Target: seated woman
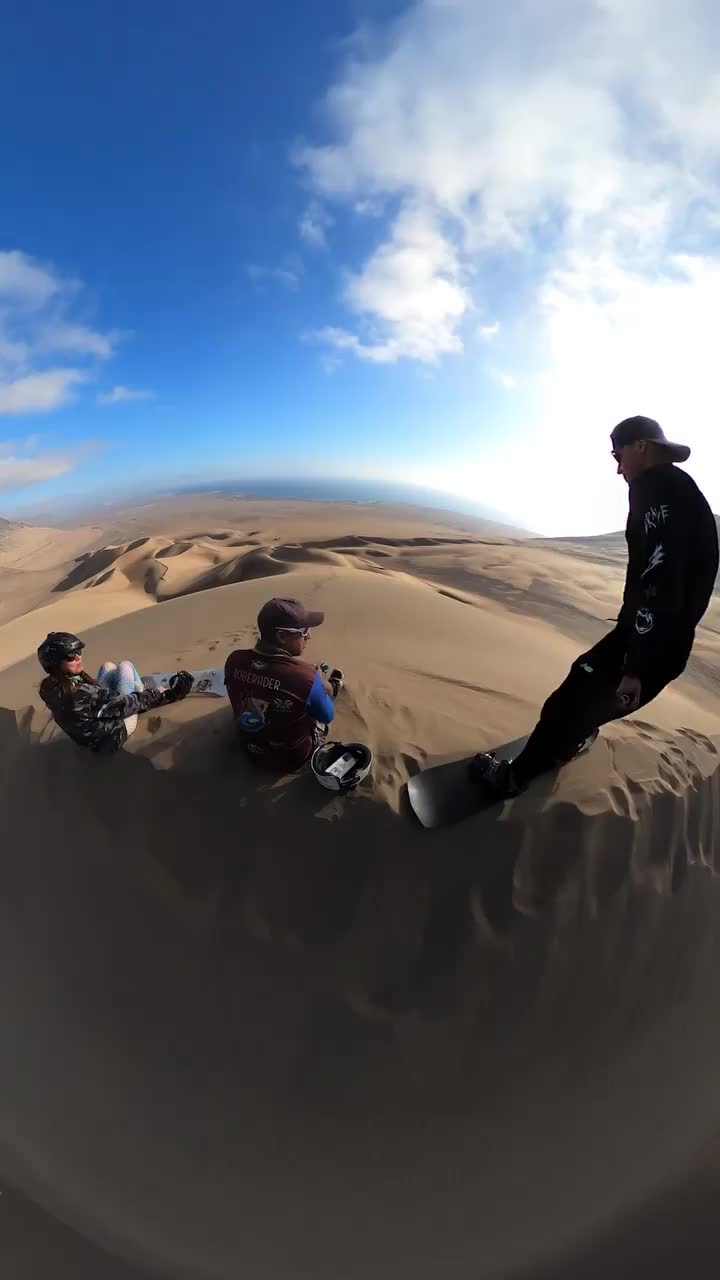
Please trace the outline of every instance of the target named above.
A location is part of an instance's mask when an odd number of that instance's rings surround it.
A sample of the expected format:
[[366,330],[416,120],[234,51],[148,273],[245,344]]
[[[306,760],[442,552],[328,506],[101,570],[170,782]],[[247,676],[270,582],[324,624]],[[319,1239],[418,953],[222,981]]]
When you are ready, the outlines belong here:
[[112,663],[104,663],[95,679],[84,671],[81,656],[84,644],[77,636],[62,632],[50,632],[38,649],[38,660],[47,674],[40,687],[40,696],[49,709],[56,724],[77,744],[100,754],[113,754],[126,743],[128,735],[126,721],[130,718],[164,704],[180,700],[190,692],[194,678],[187,672],[181,671],[173,677],[167,690],[145,689],[132,663],[125,661],[116,666]]

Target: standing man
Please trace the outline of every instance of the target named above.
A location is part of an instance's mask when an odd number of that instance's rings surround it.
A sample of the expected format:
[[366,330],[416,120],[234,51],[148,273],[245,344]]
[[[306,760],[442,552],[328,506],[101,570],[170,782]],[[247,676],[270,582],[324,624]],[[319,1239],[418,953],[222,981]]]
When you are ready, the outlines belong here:
[[312,629],[322,624],[325,613],[309,611],[296,599],[273,598],[262,607],[257,620],[260,637],[254,649],[233,651],[225,665],[225,683],[241,741],[254,762],[268,768],[294,772],[304,764],[324,739],[327,726],[334,718],[334,701],[343,685],[343,672],[335,669],[326,681],[316,667],[302,659]]
[[683,672],[691,652],[696,629],[709,604],[718,572],[718,532],[713,511],[693,479],[673,464],[688,460],[690,447],[668,441],[657,421],[638,415],[621,421],[611,433],[612,455],[629,487],[629,515],[626,530],[628,564],[622,608],[614,629],[574,662],[564,682],[546,701],[538,723],[522,752],[511,762],[497,760],[492,753],[478,753],[470,764],[471,778],[488,791],[488,799],[504,799],[519,793],[538,775],[566,763],[595,739],[600,725],[626,715],[647,704]]

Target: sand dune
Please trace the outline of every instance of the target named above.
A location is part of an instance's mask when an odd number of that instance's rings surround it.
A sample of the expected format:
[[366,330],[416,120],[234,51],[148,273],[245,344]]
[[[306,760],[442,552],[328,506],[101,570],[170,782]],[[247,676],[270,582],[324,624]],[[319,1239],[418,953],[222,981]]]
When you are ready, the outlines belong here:
[[34,573],[60,568],[69,560],[96,544],[102,532],[101,528],[90,526],[67,530],[37,527],[15,523],[0,519],[0,569],[25,569]]
[[210,531],[208,535],[220,539],[238,529],[247,530],[248,536],[264,542],[276,537],[278,541],[297,538],[314,539],[340,535],[364,535],[368,530],[390,536],[440,535],[449,531],[506,538],[529,536],[524,531],[478,518],[448,511],[381,502],[322,502],[287,499],[271,499],[221,493],[169,495],[133,505],[105,505],[85,512],[85,519],[107,530],[107,541],[117,541],[166,532],[177,538],[188,536],[205,536],[201,531]]
[[[335,553],[358,552],[379,558],[380,549],[473,542],[480,536],[513,533],[498,526],[468,517],[385,504],[365,504],[259,501],[222,495],[191,495],[182,499],[169,497],[134,507],[99,508],[88,525],[79,529],[38,528],[4,521],[0,526],[0,624],[52,603],[54,594],[87,589],[118,593],[129,590],[162,600],[227,583],[284,573],[289,562],[337,563]],[[112,616],[104,606],[98,618]],[[84,625],[88,625],[87,604],[83,609]]]
[[46,603],[55,583],[77,558],[100,545],[103,539],[102,528],[90,526],[65,530],[35,527],[0,519],[0,625],[13,618],[18,617]]
[[[623,564],[556,543],[524,541],[396,513],[389,526],[365,514],[305,510],[304,525],[255,506],[253,520],[197,522],[177,511],[168,527],[115,522],[70,564],[58,564],[50,604],[0,628],[0,730],[3,812],[12,839],[3,851],[2,1000],[14,1050],[0,1059],[0,1129],[9,1177],[55,1213],[122,1255],[200,1276],[346,1277],[507,1277],[574,1244],[583,1275],[583,1242],[685,1165],[718,1126],[720,911],[720,628],[716,598],[688,674],[639,716],[605,729],[593,751],[502,809],[443,832],[422,832],[407,812],[403,783],[420,767],[514,738],[528,729],[545,694],[617,610]],[[327,611],[309,655],[346,669],[336,732],[370,743],[376,760],[372,782],[342,801],[323,793],[307,773],[277,778],[256,774],[233,749],[228,708],[200,697],[143,717],[122,755],[108,762],[85,756],[55,730],[38,700],[35,646],[52,622],[84,633],[89,666],[130,655],[143,671],[221,665],[229,649],[252,641],[259,604],[280,589]]]

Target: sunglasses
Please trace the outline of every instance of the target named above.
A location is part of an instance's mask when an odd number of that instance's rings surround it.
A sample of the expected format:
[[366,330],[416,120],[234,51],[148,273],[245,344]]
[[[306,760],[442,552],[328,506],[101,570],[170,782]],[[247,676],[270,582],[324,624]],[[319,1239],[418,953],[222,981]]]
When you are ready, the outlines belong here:
[[623,450],[630,447],[634,444],[645,443],[654,443],[653,441],[635,440],[623,445],[616,449],[611,450],[611,455],[616,463],[620,463]]
[[624,449],[631,448],[632,444],[639,442],[632,442],[629,444],[622,445],[615,449],[611,450],[611,455],[616,463],[620,463]]
[[278,628],[278,630],[286,633],[299,634],[303,636],[303,638],[309,638],[310,634],[310,627],[301,628],[283,627],[282,628]]

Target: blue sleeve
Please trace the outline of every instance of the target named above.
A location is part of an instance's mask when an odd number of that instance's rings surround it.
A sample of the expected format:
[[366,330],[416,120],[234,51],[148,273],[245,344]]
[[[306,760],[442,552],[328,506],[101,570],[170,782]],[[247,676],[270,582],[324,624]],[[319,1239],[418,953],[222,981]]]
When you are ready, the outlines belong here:
[[319,722],[329,724],[334,719],[334,704],[324,687],[320,674],[316,673],[307,699],[306,706],[308,713]]

